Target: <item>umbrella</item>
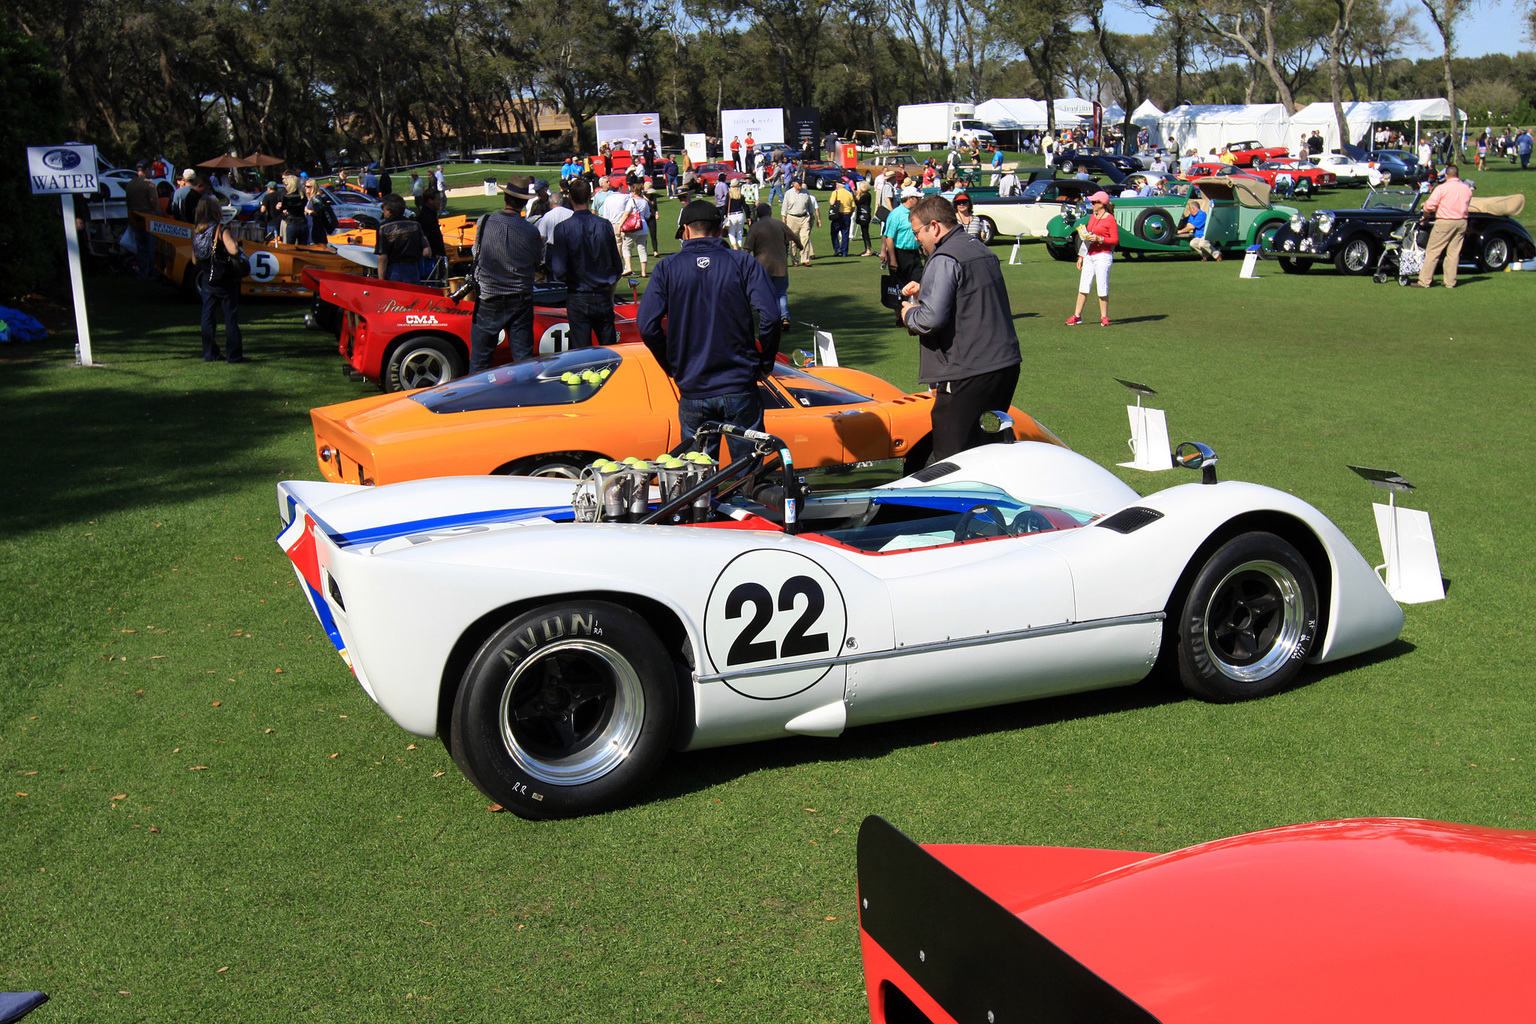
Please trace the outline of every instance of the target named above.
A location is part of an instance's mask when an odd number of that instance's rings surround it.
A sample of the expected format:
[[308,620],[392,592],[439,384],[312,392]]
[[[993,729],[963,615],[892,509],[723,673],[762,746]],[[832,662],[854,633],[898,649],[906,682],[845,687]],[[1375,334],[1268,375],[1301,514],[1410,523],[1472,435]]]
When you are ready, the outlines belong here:
[[197,166],[203,168],[235,168],[249,166],[251,161],[227,155],[222,154],[210,160],[201,162]]
[[285,163],[283,159],[262,154],[258,152],[254,152],[245,158],[244,165],[251,166],[269,166]]

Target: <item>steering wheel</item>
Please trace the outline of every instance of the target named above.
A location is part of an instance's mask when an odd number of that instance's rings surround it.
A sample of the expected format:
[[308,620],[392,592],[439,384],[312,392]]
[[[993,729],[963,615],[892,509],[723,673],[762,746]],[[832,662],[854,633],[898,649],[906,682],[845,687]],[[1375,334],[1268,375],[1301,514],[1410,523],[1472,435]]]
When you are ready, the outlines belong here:
[[1019,514],[1012,523],[1010,532],[1016,534],[1023,534],[1052,531],[1056,528],[1049,518],[1039,511],[1032,509],[1026,509]]
[[[961,542],[972,539],[972,529],[975,528],[974,538],[1003,536],[1009,532],[1006,517],[996,505],[989,503],[982,503],[974,506],[963,513],[956,527],[956,541]],[[985,513],[991,521],[979,518],[978,513]]]

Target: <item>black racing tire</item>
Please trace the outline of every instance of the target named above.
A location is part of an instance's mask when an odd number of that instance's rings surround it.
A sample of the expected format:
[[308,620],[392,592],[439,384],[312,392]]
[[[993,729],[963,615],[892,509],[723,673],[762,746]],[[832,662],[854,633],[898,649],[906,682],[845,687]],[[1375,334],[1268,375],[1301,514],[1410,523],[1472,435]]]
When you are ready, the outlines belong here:
[[1265,531],[1239,535],[1222,545],[1200,569],[1181,608],[1176,610],[1177,662],[1181,680],[1187,691],[1212,702],[1231,702],[1270,695],[1289,683],[1305,664],[1319,630],[1319,608],[1315,576],[1302,555],[1287,541]]
[[981,223],[980,231],[977,237],[984,244],[989,244],[997,237],[997,229],[994,221],[990,217],[982,216],[979,219]]
[[1378,247],[1371,239],[1364,235],[1357,234],[1347,239],[1337,250],[1334,261],[1336,269],[1342,274],[1353,276],[1369,274],[1376,263]]
[[1057,261],[1074,262],[1077,257],[1077,249],[1075,243],[1057,243],[1049,240],[1045,243],[1049,255]]
[[1177,221],[1167,209],[1152,207],[1143,211],[1135,221],[1134,232],[1137,236],[1154,243],[1166,245],[1173,244],[1177,237]]
[[1490,272],[1500,272],[1509,264],[1511,256],[1511,247],[1509,237],[1503,234],[1492,234],[1483,238],[1479,253],[1479,263],[1483,270]]
[[433,386],[464,375],[468,359],[453,343],[438,337],[427,335],[411,335],[399,341],[390,352],[383,372],[383,391],[392,392]]
[[379,225],[379,219],[369,214],[359,213],[353,213],[352,218],[361,229],[377,231]]
[[1313,261],[1289,258],[1281,256],[1278,261],[1283,272],[1289,274],[1304,274],[1310,271]]
[[590,458],[584,459],[574,452],[547,454],[520,459],[497,470],[498,475],[523,476],[578,480],[583,469],[595,459]]
[[601,812],[624,804],[654,772],[670,748],[677,713],[678,681],[671,657],[649,624],[633,611],[607,601],[547,605],[516,617],[484,643],[466,671],[452,708],[449,748],[456,765],[488,797],[526,819],[553,819]]

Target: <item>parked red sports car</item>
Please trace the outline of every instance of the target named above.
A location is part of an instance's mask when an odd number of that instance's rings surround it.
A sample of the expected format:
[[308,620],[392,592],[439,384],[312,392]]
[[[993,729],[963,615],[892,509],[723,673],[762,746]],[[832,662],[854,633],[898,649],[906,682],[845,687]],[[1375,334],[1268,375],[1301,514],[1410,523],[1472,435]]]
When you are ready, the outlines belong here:
[[1228,143],[1225,148],[1226,152],[1232,155],[1235,165],[1246,166],[1266,160],[1280,159],[1289,156],[1289,151],[1283,146],[1266,146],[1255,140]]
[[[386,392],[428,387],[463,375],[468,367],[470,326],[475,305],[472,299],[453,301],[441,289],[390,282],[355,275],[317,271],[305,274],[304,283],[315,291],[317,298],[341,309],[338,352],[346,359],[353,377],[379,382]],[[533,330],[538,354],[551,354],[567,350],[566,310],[561,306],[536,304]],[[637,300],[615,303],[619,342],[640,342],[636,321]],[[493,366],[511,362],[509,347],[503,338],[493,356]]]
[[1529,1019],[1529,954],[1536,945],[1536,833],[1409,819],[1357,819],[1286,826],[1218,840],[1161,855],[1111,850],[1010,846],[918,846],[880,818],[866,818],[858,839],[859,911],[868,1000],[873,1024],[946,1024],[1019,1021],[1118,1024],[1428,1024]]

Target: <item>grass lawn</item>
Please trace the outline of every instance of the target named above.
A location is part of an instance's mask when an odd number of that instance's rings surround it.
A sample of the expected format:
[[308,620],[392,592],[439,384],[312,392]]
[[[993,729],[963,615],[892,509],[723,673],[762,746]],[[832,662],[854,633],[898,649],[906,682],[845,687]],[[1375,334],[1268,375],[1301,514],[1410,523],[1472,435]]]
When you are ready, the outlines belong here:
[[[275,481],[316,477],[307,410],[369,392],[342,379],[333,340],[303,328],[301,305],[245,304],[247,366],[201,363],[194,308],[123,278],[88,281],[97,370],[70,367],[71,338],[0,352],[10,467],[0,533],[0,863],[0,990],[43,989],[55,997],[36,1020],[850,1022],[865,1019],[854,900],[854,836],[864,815],[879,813],[920,841],[1071,845],[1160,851],[1260,827],[1339,816],[1405,815],[1535,829],[1536,640],[1521,622],[1536,597],[1529,479],[1536,456],[1536,363],[1529,352],[1536,274],[1465,275],[1462,289],[1426,293],[1323,272],[1238,281],[1236,263],[1121,260],[1112,274],[1114,328],[1067,328],[1077,273],[1031,244],[1005,269],[1026,361],[1016,401],[1089,457],[1110,464],[1129,459],[1123,376],[1158,388],[1174,440],[1203,439],[1221,453],[1220,474],[1294,491],[1329,514],[1374,562],[1378,553],[1369,490],[1344,463],[1397,468],[1421,488],[1404,503],[1432,512],[1448,600],[1409,608],[1403,639],[1384,651],[1306,673],[1304,685],[1251,705],[1209,706],[1160,683],[851,731],[837,740],[801,738],[671,757],[641,804],[604,816],[538,825],[491,812],[438,743],[406,736],[369,702],[319,630],[276,545]],[[834,330],[842,361],[916,388],[916,346],[877,304],[877,260],[826,258],[790,277],[793,317]],[[1478,177],[1481,193],[1514,192],[1531,179],[1499,166]],[[1116,471],[1143,493],[1191,478]],[[1326,196],[1324,205],[1357,205],[1353,189]]]

